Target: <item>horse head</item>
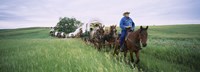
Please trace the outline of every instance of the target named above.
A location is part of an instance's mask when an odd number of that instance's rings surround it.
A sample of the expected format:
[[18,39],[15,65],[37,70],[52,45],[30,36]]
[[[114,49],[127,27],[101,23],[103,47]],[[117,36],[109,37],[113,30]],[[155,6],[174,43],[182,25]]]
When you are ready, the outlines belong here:
[[104,33],[104,27],[106,26],[102,25],[104,26],[99,26],[98,32],[99,30],[100,35],[103,35]]
[[102,25],[104,26],[99,26],[99,29],[97,30],[98,34],[100,37],[101,39],[103,37],[104,33],[104,27],[106,26]]
[[116,33],[117,32],[116,25],[112,25],[111,27],[110,25],[110,33]]
[[113,37],[117,37],[117,32],[116,25],[112,25],[111,27],[110,25],[110,35]]
[[144,28],[141,26],[140,25],[140,30],[139,34],[140,42],[141,42],[143,47],[146,47],[147,45],[147,41],[148,37],[147,39],[148,35],[147,29],[148,31],[148,26],[145,28]]

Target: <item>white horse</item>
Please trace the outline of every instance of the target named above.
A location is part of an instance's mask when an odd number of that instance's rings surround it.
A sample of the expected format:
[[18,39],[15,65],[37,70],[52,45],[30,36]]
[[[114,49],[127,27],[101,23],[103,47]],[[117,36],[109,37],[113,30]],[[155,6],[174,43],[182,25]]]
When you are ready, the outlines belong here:
[[65,33],[63,32],[61,32],[61,37],[64,38],[65,38]]
[[57,30],[54,34],[56,38],[58,34],[58,33]]
[[90,39],[93,39],[94,38],[94,34],[99,28],[100,27],[95,27],[94,30],[91,31],[90,35]]

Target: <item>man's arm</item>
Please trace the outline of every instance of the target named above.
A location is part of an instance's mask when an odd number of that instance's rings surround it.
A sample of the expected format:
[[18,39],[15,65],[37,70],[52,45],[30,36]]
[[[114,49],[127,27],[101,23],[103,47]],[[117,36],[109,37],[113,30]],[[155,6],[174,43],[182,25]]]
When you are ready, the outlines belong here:
[[123,30],[125,30],[126,26],[125,28],[124,23],[123,17],[120,21],[120,28]]
[[135,24],[132,19],[132,26],[131,30],[134,30],[135,28]]

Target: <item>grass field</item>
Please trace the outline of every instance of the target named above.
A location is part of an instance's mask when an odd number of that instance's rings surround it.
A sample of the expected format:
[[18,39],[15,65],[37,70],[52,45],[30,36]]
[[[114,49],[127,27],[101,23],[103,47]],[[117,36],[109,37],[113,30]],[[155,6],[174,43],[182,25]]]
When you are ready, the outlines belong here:
[[140,71],[149,72],[191,72],[200,72],[200,25],[174,25],[172,26],[150,26],[148,31],[149,33],[149,38],[147,47],[141,50],[140,58],[141,60],[138,67],[133,69],[128,65],[121,61],[120,57],[112,57],[112,52],[97,51],[94,47],[90,45],[86,45],[81,39],[61,39],[50,37],[48,33],[49,29],[47,28],[32,28],[14,29],[10,29],[0,30],[0,72],[136,72]]

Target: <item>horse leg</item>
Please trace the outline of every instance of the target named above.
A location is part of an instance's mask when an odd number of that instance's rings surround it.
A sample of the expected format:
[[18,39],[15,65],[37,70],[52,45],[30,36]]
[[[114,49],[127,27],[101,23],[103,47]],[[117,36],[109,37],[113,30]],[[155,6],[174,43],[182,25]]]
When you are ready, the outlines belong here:
[[133,55],[133,51],[130,51],[130,57],[132,64],[134,62]]
[[101,48],[101,43],[96,44],[98,45],[98,49],[100,52]]
[[139,57],[139,51],[137,51],[135,52],[136,56],[137,60],[136,59],[136,64],[138,64],[140,60]]
[[113,44],[111,42],[110,47],[111,50],[113,48]]
[[99,48],[102,49],[103,45],[102,43],[99,43]]
[[112,44],[112,49],[113,49],[115,45],[114,44],[113,42]]
[[114,43],[111,43],[111,49],[115,48],[114,47]]
[[111,46],[112,47],[110,43],[109,42],[109,47],[111,50]]
[[114,45],[114,50],[113,57],[115,54],[118,55],[117,49],[118,51],[118,46],[116,45]]
[[100,50],[99,44],[97,42],[97,49]]
[[105,49],[105,42],[102,43],[102,48]]
[[125,63],[127,63],[126,59],[127,51],[126,49],[124,52],[124,59]]
[[93,45],[94,45],[97,50],[98,48],[98,44],[97,43],[93,41]]

